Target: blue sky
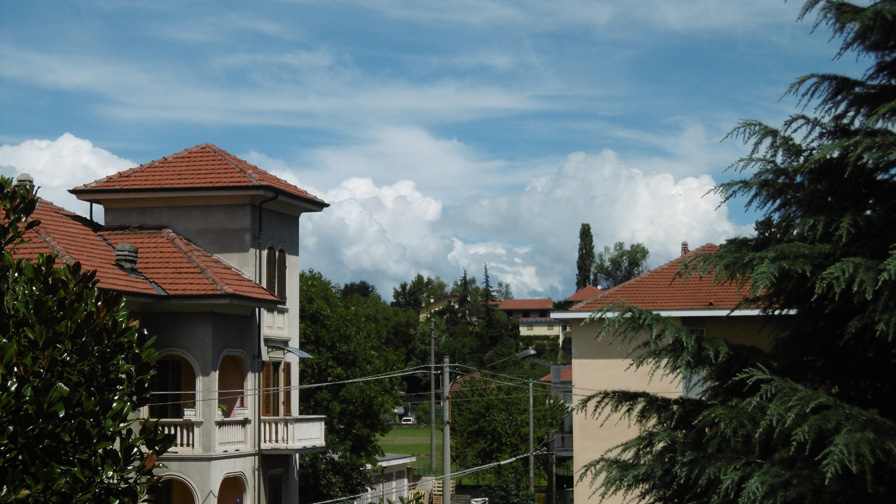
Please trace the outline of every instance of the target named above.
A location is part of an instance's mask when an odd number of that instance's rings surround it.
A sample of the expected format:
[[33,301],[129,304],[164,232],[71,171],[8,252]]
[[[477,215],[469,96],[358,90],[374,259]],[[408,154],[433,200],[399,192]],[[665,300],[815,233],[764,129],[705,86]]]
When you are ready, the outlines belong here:
[[780,99],[794,77],[811,72],[857,73],[854,58],[833,59],[839,46],[823,28],[812,33],[813,17],[797,22],[801,2],[773,0],[585,1],[528,2],[488,0],[427,2],[367,1],[197,2],[40,1],[0,2],[0,166],[3,174],[32,173],[46,198],[83,214],[87,208],[64,191],[78,184],[209,141],[328,200],[330,209],[302,220],[302,264],[339,283],[366,279],[390,300],[392,287],[420,273],[453,281],[465,269],[479,278],[486,262],[491,276],[509,283],[517,297],[565,297],[573,292],[579,225],[590,223],[599,247],[619,241],[646,243],[652,267],[674,258],[683,239],[694,247],[748,232],[756,216],[737,204],[723,206],[705,191],[734,175],[723,170],[746,151],[737,141],[720,141],[739,119],[754,118],[778,125],[796,107],[793,98]]

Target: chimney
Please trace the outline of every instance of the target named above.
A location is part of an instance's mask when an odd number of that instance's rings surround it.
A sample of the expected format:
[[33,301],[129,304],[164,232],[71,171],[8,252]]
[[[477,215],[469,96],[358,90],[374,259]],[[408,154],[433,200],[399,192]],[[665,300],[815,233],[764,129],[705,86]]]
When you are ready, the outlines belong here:
[[33,188],[34,186],[34,181],[33,177],[26,173],[21,173],[16,179],[15,186]]
[[686,241],[682,241],[681,244],[681,256],[683,256],[689,253],[689,249],[688,242]]
[[127,270],[136,270],[137,265],[138,251],[136,247],[129,243],[122,242],[115,246],[115,257],[117,265]]

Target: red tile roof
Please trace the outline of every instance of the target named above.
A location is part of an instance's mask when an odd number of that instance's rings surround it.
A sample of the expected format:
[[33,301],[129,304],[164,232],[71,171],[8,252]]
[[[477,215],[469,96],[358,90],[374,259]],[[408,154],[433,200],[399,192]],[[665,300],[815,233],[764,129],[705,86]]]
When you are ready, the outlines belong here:
[[142,165],[141,165],[74,188],[70,192],[77,194],[86,194],[103,191],[177,189],[211,189],[253,187],[267,187],[326,206],[327,204],[315,196],[211,144],[205,143]]
[[[35,257],[37,253],[56,253],[67,265],[79,260],[84,269],[95,270],[101,288],[129,293],[165,296],[194,295],[237,295],[264,301],[278,301],[277,297],[220,259],[167,228],[104,229],[97,224],[44,200],[40,200],[32,219],[40,220],[40,225],[28,232],[25,237],[30,242],[17,247],[15,255],[21,258]],[[116,265],[114,246],[127,242],[138,248],[137,273],[130,273]]]
[[500,301],[499,306],[498,304],[499,309],[507,311],[518,310],[549,310],[553,309],[553,301],[549,298],[545,299],[508,299]]
[[[560,369],[560,380],[566,382],[572,382],[572,367],[568,365],[564,366]],[[552,383],[552,374],[549,373],[538,381],[543,382]]]
[[713,244],[707,244],[678,258],[611,289],[602,290],[599,295],[573,306],[570,311],[591,311],[609,306],[614,303],[626,304],[649,310],[730,310],[736,308],[746,292],[729,283],[724,284],[712,282],[713,274],[700,276],[693,274],[684,279],[676,275],[683,261],[698,254],[715,253],[719,248]]
[[590,285],[588,285],[577,291],[572,295],[567,298],[568,301],[582,301],[590,299],[600,294],[601,290],[597,287]]

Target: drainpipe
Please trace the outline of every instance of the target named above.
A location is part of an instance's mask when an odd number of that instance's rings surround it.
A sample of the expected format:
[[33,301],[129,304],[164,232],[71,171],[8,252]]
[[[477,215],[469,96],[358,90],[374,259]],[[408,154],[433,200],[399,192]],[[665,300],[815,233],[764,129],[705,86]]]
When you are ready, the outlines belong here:
[[[263,370],[263,308],[256,308],[257,315],[258,355],[256,366],[258,370],[255,374],[256,389],[260,392],[256,397],[256,415],[255,419],[256,429],[256,460],[254,474],[255,494],[255,503],[262,503],[260,477],[261,468],[260,461],[262,438],[262,403],[263,397],[262,393],[263,382],[261,378]],[[263,205],[278,198],[279,194],[275,195],[258,203],[258,228],[256,254],[257,258],[256,265],[256,281],[261,285],[262,264],[263,256],[262,249]]]

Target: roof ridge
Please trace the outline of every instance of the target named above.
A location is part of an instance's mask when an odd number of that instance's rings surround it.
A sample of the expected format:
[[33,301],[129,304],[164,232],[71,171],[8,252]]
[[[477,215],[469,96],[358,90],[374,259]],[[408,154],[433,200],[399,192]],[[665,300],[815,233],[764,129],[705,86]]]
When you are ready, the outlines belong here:
[[[246,161],[240,159],[223,149],[213,144],[207,144],[202,144],[202,146],[218,156],[224,161],[244,175],[253,185],[262,185],[258,178],[255,174],[255,170],[262,170],[258,167]],[[237,159],[252,167],[254,170],[247,170],[235,163],[233,159]],[[265,172],[272,176],[269,172]]]
[[[230,286],[225,282],[202,261],[201,254],[197,254],[196,251],[201,249],[187,239],[181,236],[169,228],[162,228],[162,236],[170,242],[175,248],[179,252],[192,264],[197,267],[201,274],[206,278],[211,281],[216,289],[223,293],[232,293]],[[186,244],[192,246],[187,248]]]
[[37,225],[34,230],[37,234],[39,239],[45,243],[50,248],[51,252],[61,259],[64,264],[70,265],[77,261],[72,256],[62,245],[58,243],[52,235],[43,226]]
[[[608,289],[601,289],[599,294],[591,298],[579,302],[568,309],[574,311],[578,308],[587,304],[608,296],[614,295],[616,291],[629,284],[651,276],[658,275],[667,270],[668,267],[683,263],[687,260],[696,255],[706,253],[711,249],[718,250],[718,246],[713,243],[709,242],[701,246],[691,250],[637,276],[613,287]],[[670,285],[676,279],[674,275]],[[619,298],[624,302],[624,298]]]

